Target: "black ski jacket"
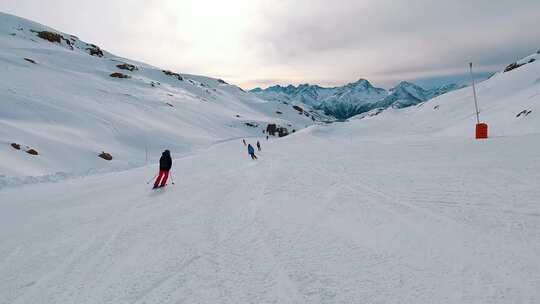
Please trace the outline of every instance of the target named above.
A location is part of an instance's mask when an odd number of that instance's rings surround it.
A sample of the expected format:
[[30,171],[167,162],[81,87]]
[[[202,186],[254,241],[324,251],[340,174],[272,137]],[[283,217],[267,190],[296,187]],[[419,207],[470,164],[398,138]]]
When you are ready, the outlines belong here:
[[171,169],[172,165],[172,158],[171,158],[169,150],[165,150],[162,154],[161,158],[160,159],[160,170],[168,171]]

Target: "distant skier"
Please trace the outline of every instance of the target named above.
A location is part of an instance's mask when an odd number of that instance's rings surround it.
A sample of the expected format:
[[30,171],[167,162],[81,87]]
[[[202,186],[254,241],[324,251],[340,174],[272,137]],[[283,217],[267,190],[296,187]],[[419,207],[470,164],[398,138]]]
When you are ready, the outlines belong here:
[[257,160],[257,156],[255,155],[255,151],[252,145],[250,143],[248,146],[248,153],[251,157],[253,160]]
[[256,146],[257,144],[257,148],[260,153],[261,150],[261,145],[259,141],[257,141]]
[[266,138],[267,142],[269,140],[269,136],[267,134]]
[[167,182],[169,174],[169,172],[172,166],[172,159],[169,150],[165,150],[160,158],[159,174],[158,175],[155,181],[153,189],[159,188],[165,186]]
[[241,140],[243,141],[244,146],[248,145],[247,144],[245,140],[246,139]]

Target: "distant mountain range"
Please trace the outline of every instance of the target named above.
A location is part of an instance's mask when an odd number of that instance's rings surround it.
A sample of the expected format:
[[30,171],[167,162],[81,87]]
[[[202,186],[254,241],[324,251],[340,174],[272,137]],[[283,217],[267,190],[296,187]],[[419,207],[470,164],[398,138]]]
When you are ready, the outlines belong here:
[[304,84],[297,86],[290,85],[285,87],[278,85],[265,89],[257,88],[250,91],[265,100],[292,103],[301,103],[309,105],[318,110],[322,110],[325,114],[330,115],[338,119],[346,119],[351,117],[371,110],[377,108],[386,108],[390,107],[401,108],[415,105],[451,91],[465,87],[463,85],[449,84],[439,87],[431,89],[425,89],[415,84],[404,81],[400,83],[395,87],[389,90],[375,87],[366,79],[361,79],[357,81],[340,87],[327,88],[316,85]]

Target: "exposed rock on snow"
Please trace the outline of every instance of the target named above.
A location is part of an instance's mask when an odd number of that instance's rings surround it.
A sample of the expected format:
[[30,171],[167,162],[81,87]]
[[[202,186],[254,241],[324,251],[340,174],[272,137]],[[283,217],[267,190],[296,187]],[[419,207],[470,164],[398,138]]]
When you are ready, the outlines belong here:
[[33,156],[39,155],[38,151],[32,148],[31,148],[27,150],[26,149],[26,153],[30,154],[31,155],[35,155]]
[[104,53],[102,49],[101,49],[97,46],[93,44],[90,44],[90,47],[86,48],[90,55],[99,57],[103,57],[104,55]]
[[10,143],[11,147],[17,150],[20,150],[21,149],[21,145],[16,143],[11,143],[11,145]]
[[134,65],[126,63],[124,63],[116,65],[118,69],[133,71],[138,70],[138,68]]
[[165,75],[170,76],[172,76],[176,78],[181,81],[183,81],[183,77],[178,73],[173,72],[168,70],[164,70],[162,71]]
[[115,78],[119,78],[123,79],[130,78],[130,76],[119,72],[113,72],[115,73],[111,73],[110,76],[111,77]]
[[42,39],[46,40],[53,43],[57,43],[60,44],[62,40],[63,37],[60,34],[52,32],[46,31],[41,31],[37,33],[37,36]]
[[103,152],[98,155],[98,156],[103,159],[109,161],[111,161],[113,158],[111,154],[106,152]]

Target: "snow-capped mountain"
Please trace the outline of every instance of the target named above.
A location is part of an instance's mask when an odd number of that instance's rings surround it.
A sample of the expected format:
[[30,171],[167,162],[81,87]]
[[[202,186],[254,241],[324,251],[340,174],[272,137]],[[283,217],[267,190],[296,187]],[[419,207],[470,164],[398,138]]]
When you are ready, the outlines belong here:
[[[132,167],[159,157],[161,149],[169,148],[175,154],[183,153],[231,138],[260,135],[268,123],[275,123],[291,130],[297,130],[326,119],[307,105],[301,105],[302,112],[289,105],[265,101],[250,93],[219,79],[173,72],[111,54],[97,46],[43,25],[4,13],[0,13],[0,172],[2,176],[40,175],[60,172]],[[98,157],[103,151],[114,156],[109,163]],[[33,149],[40,154],[32,156],[22,150]],[[10,145],[20,146],[19,151]]]
[[399,108],[414,105],[440,95],[456,89],[461,88],[461,86],[454,84],[450,84],[437,88],[428,90],[409,82],[402,82],[388,91],[382,88],[374,87],[367,79],[361,79],[356,82],[340,87],[327,88],[316,85],[303,84],[296,87],[291,85],[284,87],[278,85],[265,89],[257,88],[250,91],[265,99],[271,101],[286,101],[292,103],[297,102],[313,106],[316,109],[324,111],[325,114],[333,116],[339,119],[345,119],[361,113],[367,112],[376,108],[385,108],[390,106]]

